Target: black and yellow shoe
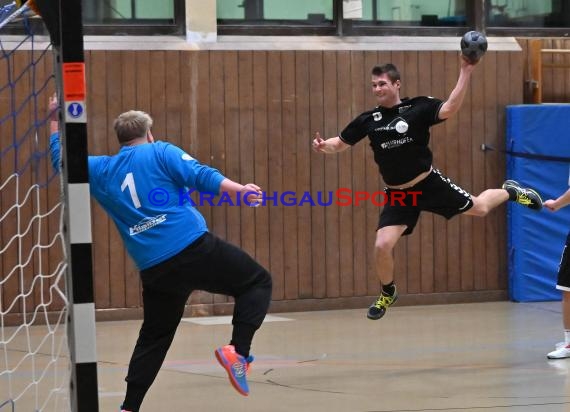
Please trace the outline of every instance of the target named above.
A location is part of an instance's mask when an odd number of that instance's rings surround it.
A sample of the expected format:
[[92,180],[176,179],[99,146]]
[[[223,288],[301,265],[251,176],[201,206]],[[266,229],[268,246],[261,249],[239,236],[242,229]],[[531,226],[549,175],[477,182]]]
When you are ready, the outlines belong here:
[[397,290],[394,290],[394,294],[390,296],[382,292],[375,302],[369,307],[367,315],[368,319],[377,320],[381,318],[385,315],[387,308],[396,302],[398,298]]
[[541,210],[543,206],[543,202],[541,197],[538,192],[530,188],[526,188],[522,187],[519,183],[513,180],[507,180],[502,184],[502,189],[506,190],[510,194],[510,199],[524,206],[537,211]]

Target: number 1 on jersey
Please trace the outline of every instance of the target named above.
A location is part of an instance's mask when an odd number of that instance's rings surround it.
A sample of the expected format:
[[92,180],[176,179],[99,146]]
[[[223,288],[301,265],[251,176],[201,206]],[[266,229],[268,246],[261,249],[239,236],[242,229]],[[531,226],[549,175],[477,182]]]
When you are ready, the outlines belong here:
[[123,191],[128,187],[130,195],[134,205],[137,209],[141,207],[141,204],[136,191],[136,185],[135,187],[134,177],[132,172],[128,172],[121,186],[121,191]]

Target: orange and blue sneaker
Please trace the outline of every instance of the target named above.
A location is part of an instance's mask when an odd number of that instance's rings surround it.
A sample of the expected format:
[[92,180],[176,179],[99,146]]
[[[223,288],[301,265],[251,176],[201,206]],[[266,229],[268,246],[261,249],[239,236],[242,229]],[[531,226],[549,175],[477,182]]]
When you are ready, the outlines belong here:
[[249,389],[247,381],[247,372],[248,374],[250,364],[253,360],[253,356],[248,356],[247,358],[237,353],[233,345],[225,345],[215,350],[215,356],[222,367],[227,371],[230,382],[235,389],[243,396],[248,396],[249,392]]

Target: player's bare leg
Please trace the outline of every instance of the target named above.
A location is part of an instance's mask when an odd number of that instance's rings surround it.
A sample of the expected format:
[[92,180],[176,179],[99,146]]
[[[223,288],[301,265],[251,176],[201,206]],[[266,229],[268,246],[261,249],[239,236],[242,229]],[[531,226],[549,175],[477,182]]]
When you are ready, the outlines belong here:
[[473,206],[469,210],[464,213],[467,215],[477,216],[481,217],[487,215],[490,211],[510,199],[507,191],[503,189],[489,189],[484,191],[477,196],[471,196],[473,202]]
[[563,291],[562,302],[562,312],[565,341],[558,344],[556,350],[548,353],[547,357],[550,359],[561,359],[570,358],[570,291]]
[[524,187],[517,182],[512,180],[506,180],[501,189],[487,189],[477,196],[472,196],[473,203],[473,207],[464,213],[467,215],[478,216],[485,216],[492,210],[501,204],[509,200],[516,202],[524,206],[537,211],[542,208],[542,200],[538,192],[533,189]]
[[368,309],[367,318],[375,320],[380,319],[386,313],[386,309],[396,301],[398,296],[394,282],[394,265],[393,250],[396,244],[403,234],[406,229],[406,225],[400,225],[396,226],[387,226],[379,229],[377,232],[374,251],[375,251],[375,259],[377,275],[382,285],[382,291],[377,299]]

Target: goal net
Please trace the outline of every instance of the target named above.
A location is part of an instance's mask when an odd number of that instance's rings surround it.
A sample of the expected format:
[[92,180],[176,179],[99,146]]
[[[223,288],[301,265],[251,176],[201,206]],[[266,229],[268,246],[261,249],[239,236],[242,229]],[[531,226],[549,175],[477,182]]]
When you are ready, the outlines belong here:
[[65,274],[67,266],[63,229],[62,181],[51,163],[49,153],[49,124],[48,99],[56,90],[56,77],[54,73],[54,59],[49,36],[33,34],[39,25],[36,18],[31,23],[31,12],[27,6],[0,0],[0,412],[33,411],[70,411],[68,387],[70,379],[70,360],[67,337],[68,305]]

